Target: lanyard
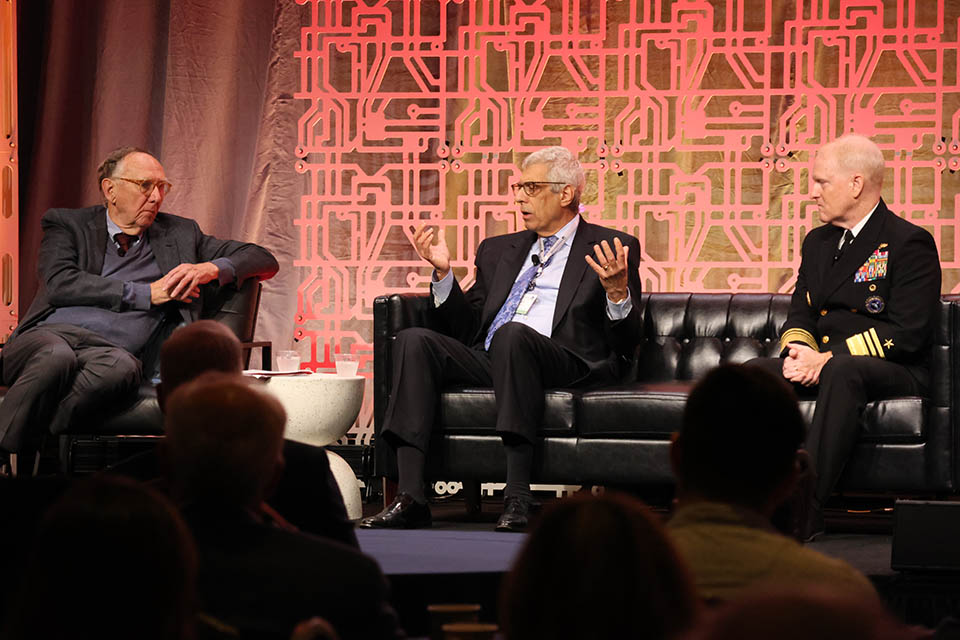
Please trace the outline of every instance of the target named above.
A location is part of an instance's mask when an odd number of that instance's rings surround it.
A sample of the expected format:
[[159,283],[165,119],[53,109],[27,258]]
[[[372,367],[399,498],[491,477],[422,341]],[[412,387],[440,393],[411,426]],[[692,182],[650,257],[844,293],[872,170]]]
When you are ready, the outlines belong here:
[[536,281],[542,274],[545,268],[575,230],[574,229],[559,237],[546,254],[543,254],[543,237],[538,239],[539,246],[537,270],[527,287],[527,291],[532,291],[535,287]]

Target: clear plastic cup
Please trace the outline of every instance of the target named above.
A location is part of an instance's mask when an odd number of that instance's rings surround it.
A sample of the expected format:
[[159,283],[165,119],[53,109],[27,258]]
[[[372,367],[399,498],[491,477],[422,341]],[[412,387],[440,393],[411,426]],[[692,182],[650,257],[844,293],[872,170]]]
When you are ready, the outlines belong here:
[[347,354],[339,353],[334,355],[336,369],[337,375],[348,377],[356,376],[358,374],[359,362],[357,356],[353,354]]
[[276,357],[276,363],[277,371],[282,372],[290,372],[300,370],[300,356],[297,351],[289,350],[282,350],[277,352]]

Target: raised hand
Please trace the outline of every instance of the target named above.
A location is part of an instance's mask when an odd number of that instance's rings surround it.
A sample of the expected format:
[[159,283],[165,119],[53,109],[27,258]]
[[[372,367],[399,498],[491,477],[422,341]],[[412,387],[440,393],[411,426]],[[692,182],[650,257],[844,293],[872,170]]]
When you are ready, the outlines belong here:
[[628,295],[628,257],[629,247],[625,247],[619,238],[615,238],[612,250],[606,239],[599,244],[594,245],[595,259],[589,255],[585,256],[586,263],[596,272],[609,300],[613,302],[622,302]]
[[439,233],[439,228],[423,224],[414,232],[413,243],[418,255],[430,263],[436,271],[438,280],[442,280],[450,270],[450,252],[443,235]]

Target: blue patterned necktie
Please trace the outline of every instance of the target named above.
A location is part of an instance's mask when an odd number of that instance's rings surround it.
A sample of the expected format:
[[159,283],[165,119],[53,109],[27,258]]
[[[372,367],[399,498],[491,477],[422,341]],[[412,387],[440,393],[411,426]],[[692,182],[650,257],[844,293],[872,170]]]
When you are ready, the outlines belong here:
[[[538,268],[536,264],[527,269],[514,283],[509,295],[491,324],[485,339],[484,345],[485,351],[489,349],[493,336],[499,328],[512,319],[517,310],[523,296],[536,275]],[[541,254],[546,255],[558,239],[555,235],[544,239]],[[550,256],[543,265],[544,269],[549,263],[553,256]]]

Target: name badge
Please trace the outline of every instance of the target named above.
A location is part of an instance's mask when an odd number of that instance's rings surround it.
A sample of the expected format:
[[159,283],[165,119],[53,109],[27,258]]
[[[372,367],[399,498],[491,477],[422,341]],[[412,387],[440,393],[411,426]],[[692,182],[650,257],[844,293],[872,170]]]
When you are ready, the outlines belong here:
[[523,315],[527,314],[533,305],[537,298],[536,294],[532,292],[527,292],[522,297],[517,307],[516,314]]

